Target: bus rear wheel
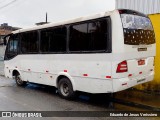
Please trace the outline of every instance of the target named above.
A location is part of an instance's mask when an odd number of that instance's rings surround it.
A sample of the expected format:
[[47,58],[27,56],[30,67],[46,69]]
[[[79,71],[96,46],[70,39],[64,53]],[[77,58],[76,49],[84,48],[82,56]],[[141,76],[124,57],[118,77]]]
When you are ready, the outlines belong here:
[[18,72],[15,76],[15,80],[17,85],[20,86],[25,86],[26,84],[26,82],[22,80],[20,74]]
[[72,84],[68,78],[64,78],[60,79],[60,81],[58,83],[58,92],[62,98],[67,99],[74,99],[75,97],[75,92],[73,90]]

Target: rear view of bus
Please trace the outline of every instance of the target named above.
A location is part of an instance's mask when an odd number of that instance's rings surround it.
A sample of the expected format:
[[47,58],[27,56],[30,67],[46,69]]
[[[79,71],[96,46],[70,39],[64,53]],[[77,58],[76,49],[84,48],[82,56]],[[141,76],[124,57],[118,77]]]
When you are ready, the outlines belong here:
[[[148,82],[154,79],[154,59],[156,51],[155,36],[151,21],[150,20],[147,16],[143,14],[136,11],[128,10],[118,10],[119,14],[118,14],[117,18],[120,16],[120,20],[115,18],[114,17],[115,23],[122,23],[120,24],[113,24],[112,36],[113,36],[112,40],[113,60],[112,66],[113,70],[112,69],[113,83],[113,91],[115,92],[123,90],[134,86],[140,84]],[[119,33],[121,34],[116,34]]]

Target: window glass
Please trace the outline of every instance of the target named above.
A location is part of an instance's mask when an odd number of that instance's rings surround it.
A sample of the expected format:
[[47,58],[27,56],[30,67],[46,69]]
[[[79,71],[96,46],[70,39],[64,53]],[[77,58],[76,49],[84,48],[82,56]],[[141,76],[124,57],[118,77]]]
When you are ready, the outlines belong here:
[[73,51],[85,51],[89,50],[89,42],[87,30],[87,24],[78,24],[80,25],[75,25],[70,27],[70,50]]
[[124,44],[131,45],[147,45],[154,44],[155,42],[155,36],[151,21],[150,20],[149,18],[141,16],[129,14],[121,14],[121,18],[124,32]]
[[149,30],[153,30],[153,29],[150,19],[148,18],[136,15],[126,14],[121,14],[122,24],[123,24],[123,28],[134,29],[140,29]]
[[19,38],[18,34],[14,34],[9,37],[9,41],[7,45],[5,57],[5,60],[11,59],[17,55],[18,53],[18,46]]
[[107,44],[109,39],[110,29],[110,24],[109,20],[111,19],[104,18],[103,19],[99,19],[91,21],[86,22],[81,24],[75,25],[70,26],[70,35],[69,50],[72,51],[82,51],[86,52],[99,51],[106,51],[107,49]]
[[9,49],[10,52],[17,52],[18,44],[18,43],[17,39],[14,39],[9,42],[10,45],[8,46],[10,46]]
[[21,33],[21,52],[25,54],[26,53],[36,53],[40,50],[38,50],[39,46],[38,48],[39,45],[38,40],[38,35],[37,31],[33,31],[31,32]]
[[106,50],[107,43],[108,31],[108,27],[107,20],[105,19],[101,20],[94,21],[88,24],[88,32],[89,38],[88,38],[90,42],[91,47],[90,47],[91,49],[89,50],[96,50],[94,51],[98,50],[96,51],[101,50]]
[[65,52],[66,50],[66,37],[67,39],[66,35],[67,33],[66,27],[60,27],[58,28],[51,28],[46,30],[42,30],[41,33],[41,52]]
[[41,31],[41,52],[49,52],[50,44],[49,44],[52,39],[53,41],[53,34],[54,34],[52,29],[48,30],[45,30]]

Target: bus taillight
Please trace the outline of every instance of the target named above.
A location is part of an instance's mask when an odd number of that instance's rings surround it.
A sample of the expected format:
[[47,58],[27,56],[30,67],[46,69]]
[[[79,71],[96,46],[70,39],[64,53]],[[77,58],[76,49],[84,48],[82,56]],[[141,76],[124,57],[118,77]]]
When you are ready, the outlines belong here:
[[120,73],[127,72],[128,70],[127,61],[122,61],[124,62],[119,63],[117,69],[117,71],[115,72]]

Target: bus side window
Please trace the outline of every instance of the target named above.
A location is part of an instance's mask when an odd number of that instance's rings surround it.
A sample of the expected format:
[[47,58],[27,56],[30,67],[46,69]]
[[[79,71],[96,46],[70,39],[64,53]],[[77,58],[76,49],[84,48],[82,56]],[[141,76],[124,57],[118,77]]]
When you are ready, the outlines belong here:
[[69,47],[70,51],[88,51],[90,46],[89,47],[89,42],[87,32],[87,23],[80,23],[82,24],[71,25],[70,28],[70,38]]
[[23,54],[36,53],[37,54],[39,52],[38,33],[37,31],[30,31],[32,32],[21,33],[21,44],[20,42],[21,46],[20,44],[21,48],[21,53]]
[[69,50],[75,52],[96,52],[111,52],[108,50],[110,46],[111,46],[109,42],[110,33],[110,18],[103,18],[101,19],[97,19],[89,21],[87,21],[73,25],[70,26],[70,33],[69,40],[70,38],[69,45]]
[[91,43],[90,42],[91,48],[90,46],[91,50],[95,51],[102,50],[106,50],[108,38],[107,37],[108,33],[107,28],[108,28],[108,24],[106,19],[99,19],[101,20],[96,20],[89,23],[88,26],[88,32],[89,38],[87,39],[89,39]]
[[66,52],[66,42],[67,34],[67,30],[65,26],[61,27],[51,28],[45,30],[41,30],[41,42],[40,49],[42,53],[49,53],[64,52],[62,53]]

